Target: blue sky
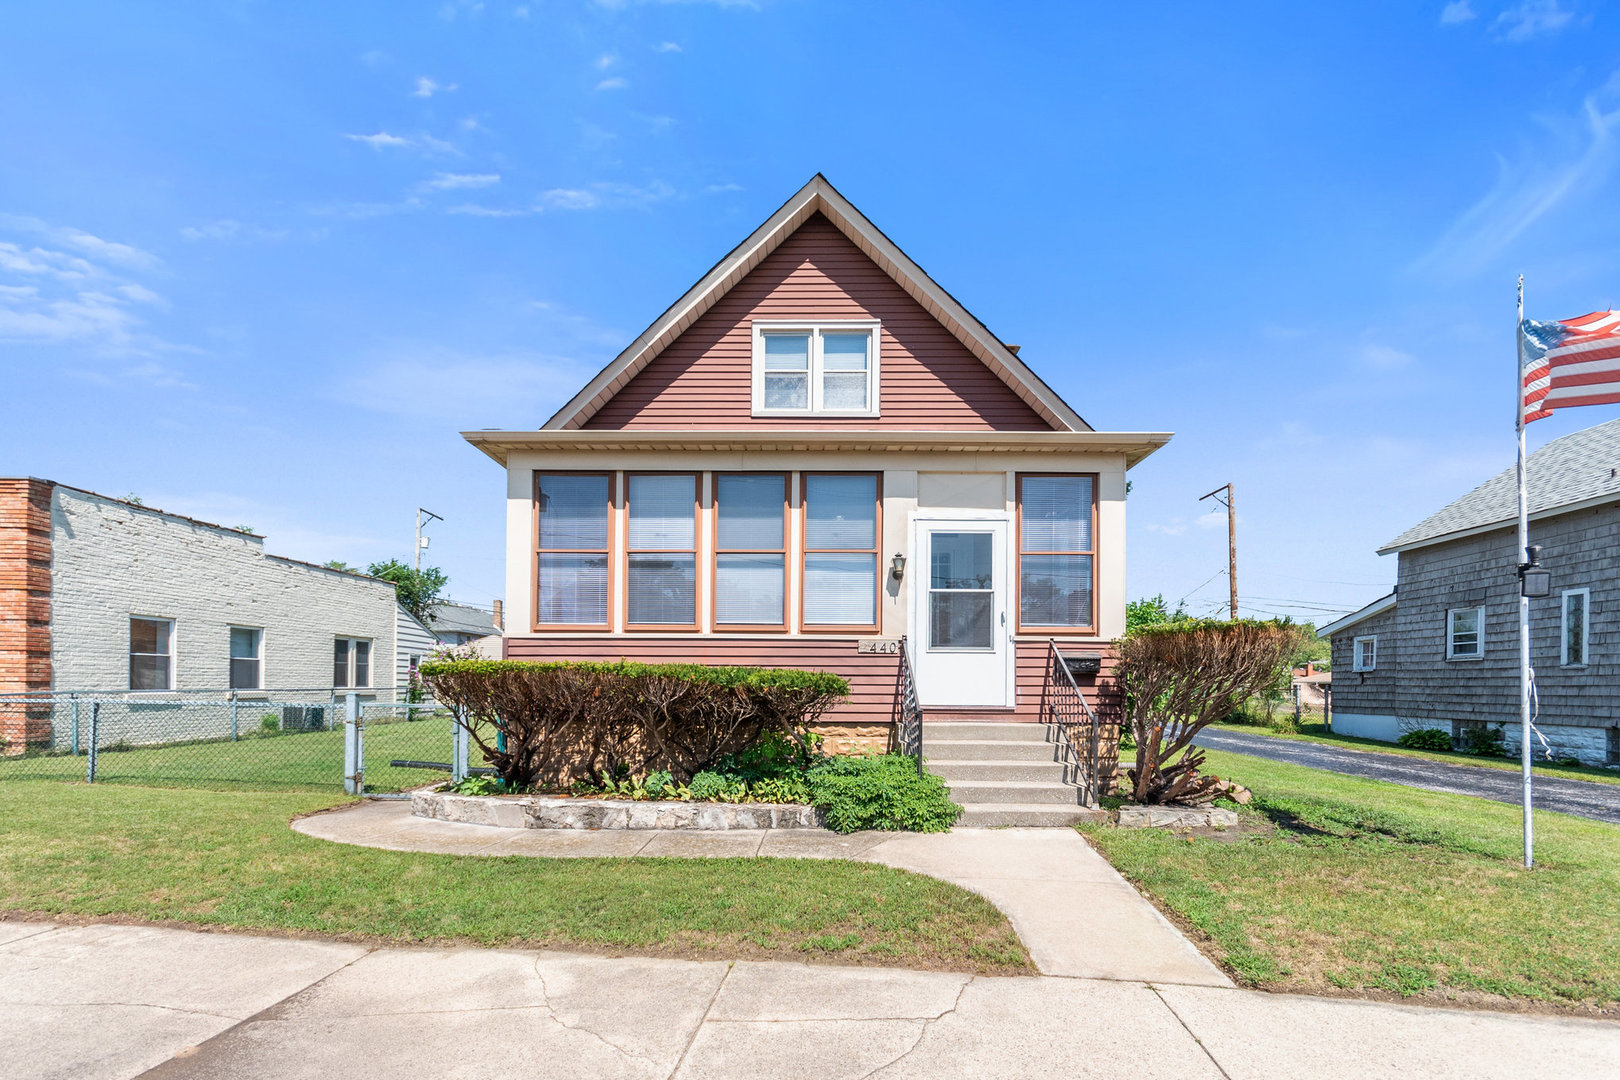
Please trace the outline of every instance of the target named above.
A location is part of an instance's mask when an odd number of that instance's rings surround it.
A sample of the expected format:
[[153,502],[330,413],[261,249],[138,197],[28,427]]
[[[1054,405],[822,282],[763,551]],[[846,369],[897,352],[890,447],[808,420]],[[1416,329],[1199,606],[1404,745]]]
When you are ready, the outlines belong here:
[[[0,52],[0,474],[33,474],[266,533],[270,550],[315,561],[409,558],[415,507],[439,512],[432,551],[458,598],[486,604],[502,590],[502,475],[455,433],[477,427],[534,427],[786,197],[819,169],[1100,429],[1176,431],[1175,442],[1132,473],[1129,588],[1211,610],[1226,598],[1224,517],[1196,498],[1230,479],[1239,491],[1240,588],[1247,611],[1319,618],[1377,597],[1395,572],[1375,547],[1510,462],[1513,283],[1524,272],[1531,316],[1557,319],[1620,304],[1620,37],[1614,9],[1586,0],[1430,3],[1071,4],[494,2],[83,4],[14,7]],[[1620,414],[1592,407],[1533,424],[1532,445]]]

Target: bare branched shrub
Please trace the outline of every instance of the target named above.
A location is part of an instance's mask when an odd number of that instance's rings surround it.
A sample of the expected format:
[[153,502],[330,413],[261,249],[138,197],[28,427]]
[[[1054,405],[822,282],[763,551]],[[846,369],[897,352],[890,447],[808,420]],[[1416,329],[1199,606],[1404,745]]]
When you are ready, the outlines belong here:
[[808,725],[849,692],[846,681],[836,675],[787,669],[708,667],[700,665],[580,662],[550,663],[482,660],[424,664],[420,670],[436,700],[459,709],[473,740],[509,788],[557,788],[577,778],[621,773],[637,777],[662,768],[683,783],[729,754],[738,754],[772,732],[802,743]]
[[1285,623],[1240,620],[1187,622],[1141,629],[1120,641],[1118,674],[1125,691],[1127,716],[1136,745],[1136,766],[1128,771],[1133,801],[1146,804],[1203,802],[1213,798],[1217,777],[1199,772],[1206,755],[1190,742],[1208,724],[1225,718],[1249,698],[1272,684],[1302,641],[1301,629]]

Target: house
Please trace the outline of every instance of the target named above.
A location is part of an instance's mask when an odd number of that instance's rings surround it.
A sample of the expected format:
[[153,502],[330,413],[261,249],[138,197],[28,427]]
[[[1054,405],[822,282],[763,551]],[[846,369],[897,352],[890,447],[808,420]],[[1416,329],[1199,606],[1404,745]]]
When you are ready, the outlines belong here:
[[0,694],[74,691],[158,694],[204,692],[262,698],[286,691],[329,693],[358,689],[370,699],[393,699],[398,609],[393,584],[352,572],[336,570],[264,552],[264,537],[38,478],[0,478]]
[[900,639],[909,641],[925,720],[1041,721],[1051,641],[1099,661],[1079,684],[1095,706],[1113,702],[1110,644],[1125,627],[1126,471],[1169,440],[1169,434],[1096,431],[1023,361],[818,174],[699,280],[538,430],[465,432],[464,437],[507,470],[506,657],[670,660],[825,669],[847,677],[853,693],[821,726],[831,749],[889,745],[898,708]]
[[487,658],[500,658],[502,651],[501,641],[502,601],[496,599],[492,610],[447,601],[434,606],[430,615],[430,625],[422,622],[401,607],[398,612],[397,634],[399,645],[396,669],[396,685],[403,688],[415,685],[417,668],[437,648],[471,645]]
[[[1343,733],[1391,741],[1410,730],[1435,727],[1461,741],[1473,730],[1502,733],[1507,752],[1517,753],[1519,734],[1519,604],[1516,467],[1507,469],[1385,544],[1379,553],[1397,555],[1396,591],[1321,629],[1333,645],[1333,728]],[[1531,544],[1541,545],[1541,561],[1551,573],[1551,595],[1530,600],[1532,658],[1537,694],[1536,724],[1554,755],[1593,764],[1620,764],[1620,452],[1620,419],[1553,440],[1527,457]]]

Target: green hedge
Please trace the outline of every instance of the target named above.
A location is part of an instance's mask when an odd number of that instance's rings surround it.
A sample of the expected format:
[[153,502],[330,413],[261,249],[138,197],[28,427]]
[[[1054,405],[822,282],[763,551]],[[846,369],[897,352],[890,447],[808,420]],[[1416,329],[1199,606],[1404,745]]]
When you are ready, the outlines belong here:
[[692,663],[670,663],[650,664],[620,659],[616,661],[542,661],[486,660],[431,661],[422,664],[418,670],[424,679],[446,676],[496,676],[517,672],[549,673],[568,671],[584,674],[631,678],[668,678],[721,687],[766,690],[802,690],[845,697],[849,692],[848,681],[833,673],[815,671],[737,666],[711,666]]

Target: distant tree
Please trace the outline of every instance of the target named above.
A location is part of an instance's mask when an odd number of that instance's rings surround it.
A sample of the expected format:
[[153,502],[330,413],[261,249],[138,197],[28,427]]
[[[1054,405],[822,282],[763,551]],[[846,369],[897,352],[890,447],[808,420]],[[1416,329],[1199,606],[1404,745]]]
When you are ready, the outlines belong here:
[[240,524],[233,527],[235,532],[236,531],[247,534],[251,534],[258,535],[255,526]]
[[130,493],[125,496],[123,501],[137,506],[144,505],[144,500],[137,495]]
[[356,573],[360,572],[356,568],[345,562],[340,560],[332,560],[321,564],[326,568],[338,571]]
[[448,583],[448,577],[436,567],[425,567],[419,571],[392,558],[386,562],[370,564],[367,571],[371,576],[393,582],[399,603],[406,611],[425,624],[432,624],[433,610],[441,601],[443,592]]
[[1162,594],[1153,597],[1138,599],[1127,604],[1126,619],[1126,633],[1129,635],[1147,627],[1180,623],[1191,621],[1191,617],[1180,604],[1172,613]]

